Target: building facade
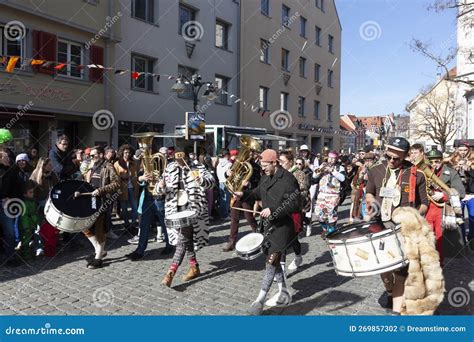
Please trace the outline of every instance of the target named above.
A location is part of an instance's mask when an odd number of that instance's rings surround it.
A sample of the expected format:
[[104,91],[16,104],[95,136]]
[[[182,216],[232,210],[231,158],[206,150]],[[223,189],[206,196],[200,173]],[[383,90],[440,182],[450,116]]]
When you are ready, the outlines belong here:
[[[59,0],[44,1],[37,4],[27,0],[7,0],[0,3],[0,53],[4,66],[9,62],[12,56],[20,57],[11,73],[6,72],[4,67],[0,68],[0,127],[8,127],[12,132],[14,139],[10,146],[17,152],[24,151],[27,147],[35,146],[43,156],[52,145],[59,134],[66,134],[71,137],[73,146],[83,147],[101,143],[111,143],[111,129],[96,129],[92,123],[93,114],[99,110],[113,110],[113,104],[110,83],[101,70],[84,67],[89,64],[109,65],[114,58],[113,46],[120,38],[120,19],[114,7],[115,1],[81,1],[67,2]],[[35,66],[30,65],[32,59],[53,62]],[[58,63],[66,65],[59,69],[54,68]],[[112,26],[108,20],[115,22]]]
[[[116,77],[113,84],[116,92],[114,113],[117,124],[114,128],[114,140],[120,144],[130,141],[130,134],[149,131],[164,132],[173,132],[176,125],[185,125],[185,112],[193,112],[193,95],[189,89],[180,95],[170,90],[177,80],[172,77],[181,74],[190,77],[194,74],[200,74],[202,81],[216,83],[219,88],[225,90],[228,94],[221,92],[216,100],[210,101],[202,97],[206,89],[202,88],[198,96],[200,110],[204,112],[207,124],[238,125],[238,105],[233,105],[229,95],[239,96],[239,39],[240,25],[238,1],[227,1],[223,2],[194,0],[178,1],[170,0],[148,1],[130,0],[131,6],[122,9],[122,39],[117,45],[117,55],[114,66],[119,69],[131,69],[137,72],[150,72],[163,75],[158,82],[157,78],[141,75],[136,79],[120,76]],[[171,145],[173,141],[164,139],[157,144]]]
[[[333,133],[323,133],[323,128],[327,130],[339,130],[340,104],[341,54],[341,26],[334,0],[323,0],[299,2],[283,0],[241,1],[241,57],[240,80],[241,94],[239,124],[243,126],[266,128],[270,133],[298,140],[292,145],[307,144],[314,151],[320,151],[323,146],[339,149],[339,136]],[[288,143],[283,141],[273,148],[284,148]]]

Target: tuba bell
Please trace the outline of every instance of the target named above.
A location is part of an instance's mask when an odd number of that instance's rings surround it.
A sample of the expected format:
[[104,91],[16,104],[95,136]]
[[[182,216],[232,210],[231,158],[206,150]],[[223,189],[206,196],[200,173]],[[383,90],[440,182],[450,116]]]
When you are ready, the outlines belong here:
[[136,138],[138,142],[139,147],[142,152],[141,156],[141,160],[145,175],[146,174],[152,174],[153,178],[152,180],[148,182],[148,189],[152,195],[156,195],[156,184],[163,173],[167,165],[167,160],[165,156],[161,153],[152,153],[152,143],[155,133],[150,132],[146,133],[137,133],[132,135],[132,137]]
[[253,173],[253,169],[249,161],[252,152],[254,151],[261,152],[261,145],[258,141],[248,136],[245,135],[240,138],[240,142],[241,146],[238,154],[234,163],[230,169],[232,175],[226,179],[225,185],[229,191],[233,194],[236,192],[242,191],[244,185],[251,177]]

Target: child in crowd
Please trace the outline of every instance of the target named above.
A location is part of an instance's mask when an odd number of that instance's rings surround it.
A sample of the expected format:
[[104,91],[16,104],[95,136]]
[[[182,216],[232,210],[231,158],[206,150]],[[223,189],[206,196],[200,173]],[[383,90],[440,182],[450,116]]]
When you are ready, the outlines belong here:
[[23,259],[27,260],[33,258],[32,250],[35,231],[38,224],[39,220],[37,213],[37,207],[36,202],[34,198],[34,191],[36,186],[35,182],[29,180],[25,183],[23,196],[24,208],[21,215],[20,220],[19,230],[21,246],[20,249],[20,254]]

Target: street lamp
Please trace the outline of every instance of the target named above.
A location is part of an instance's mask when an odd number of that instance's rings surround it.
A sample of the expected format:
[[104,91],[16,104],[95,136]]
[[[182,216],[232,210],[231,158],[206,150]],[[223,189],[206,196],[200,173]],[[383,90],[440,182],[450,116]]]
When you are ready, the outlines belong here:
[[172,86],[171,91],[181,94],[187,90],[187,85],[191,85],[193,94],[193,107],[195,112],[197,112],[198,96],[199,92],[203,86],[207,87],[204,93],[203,97],[204,97],[211,101],[217,99],[216,88],[212,82],[201,82],[201,76],[196,74],[191,77],[191,79],[182,74],[178,74],[177,78],[176,83]]

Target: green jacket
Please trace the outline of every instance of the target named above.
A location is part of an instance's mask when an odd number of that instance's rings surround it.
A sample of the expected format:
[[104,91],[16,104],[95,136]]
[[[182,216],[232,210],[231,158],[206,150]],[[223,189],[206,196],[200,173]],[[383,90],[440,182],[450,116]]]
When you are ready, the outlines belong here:
[[20,218],[20,229],[24,230],[27,229],[36,229],[36,227],[39,223],[39,218],[37,214],[37,206],[34,200],[28,199],[24,199],[23,201],[25,205],[25,207]]

